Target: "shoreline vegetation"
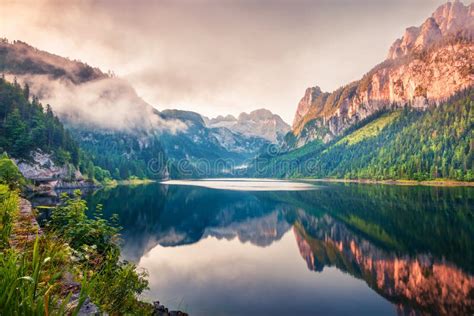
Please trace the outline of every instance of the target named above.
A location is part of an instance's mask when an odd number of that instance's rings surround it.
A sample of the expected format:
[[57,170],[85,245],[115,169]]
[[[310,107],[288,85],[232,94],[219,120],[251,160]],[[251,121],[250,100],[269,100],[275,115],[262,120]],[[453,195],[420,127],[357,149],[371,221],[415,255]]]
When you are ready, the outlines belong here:
[[[415,186],[421,185],[422,186],[462,187],[474,187],[474,181],[460,181],[449,179],[417,180],[407,179],[387,179],[383,180],[371,179],[355,179],[333,178],[261,178],[263,179],[278,180],[299,181],[322,182],[345,183],[376,184],[392,185]],[[132,186],[137,185],[145,185],[155,183],[160,183],[167,184],[165,182],[173,179],[158,180],[150,179],[130,179],[128,180],[111,180],[103,182],[98,185],[94,185],[84,188],[95,188],[99,189],[105,187],[114,187],[122,185],[128,185]],[[199,178],[193,179],[179,179],[182,180],[203,180]],[[247,178],[250,179],[261,179],[259,178]],[[223,179],[221,177],[215,179]],[[212,179],[214,178],[204,178],[207,179]],[[227,179],[233,179],[232,177]]]
[[[138,268],[135,264],[122,260],[120,254],[120,229],[116,215],[107,221],[102,215],[102,205],[97,205],[92,216],[85,215],[88,208],[80,190],[75,190],[73,194],[62,193],[60,202],[55,206],[47,208],[48,215],[38,223],[37,218],[43,207],[32,208],[31,203],[23,195],[26,191],[27,182],[13,162],[3,157],[3,166],[0,170],[0,315],[93,315],[105,313],[111,315],[188,315],[179,311],[170,311],[157,301],[153,302],[141,301],[141,294],[148,289],[147,271]],[[151,182],[133,179],[127,184],[148,183]]]
[[141,185],[155,183],[158,181],[151,179],[129,179],[127,180],[110,180],[103,183],[103,186],[106,187],[114,187],[122,185],[130,185],[132,186],[137,185]]
[[323,182],[346,183],[375,184],[391,185],[408,186],[430,186],[437,187],[435,186],[444,187],[474,187],[474,182],[463,181],[459,181],[448,179],[425,180],[421,181],[415,180],[386,180],[364,179],[348,179],[326,178],[319,179],[301,178],[294,178],[291,180],[296,180],[316,182]]
[[86,310],[94,310],[114,315],[125,313],[149,315],[153,314],[153,304],[139,301],[139,295],[149,287],[145,271],[141,271],[133,264],[120,260],[119,237],[119,226],[102,218],[99,211],[93,218],[88,218],[85,213],[87,207],[78,189],[72,197],[64,194],[59,205],[50,210],[52,215],[40,227],[36,221],[35,210],[24,206],[30,203],[21,203],[20,193],[19,189],[13,189],[1,184],[0,203],[2,207],[1,222],[0,228],[3,239],[0,255],[0,293],[0,307],[2,315],[75,315]]

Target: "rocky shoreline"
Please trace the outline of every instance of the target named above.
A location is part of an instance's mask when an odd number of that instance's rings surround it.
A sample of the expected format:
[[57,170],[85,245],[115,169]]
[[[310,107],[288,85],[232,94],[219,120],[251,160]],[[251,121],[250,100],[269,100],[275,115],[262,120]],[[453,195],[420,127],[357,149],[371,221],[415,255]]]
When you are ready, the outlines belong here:
[[13,160],[24,178],[32,183],[25,188],[30,192],[43,194],[47,193],[51,193],[57,190],[82,189],[98,188],[102,186],[94,181],[95,180],[85,178],[77,168],[77,167],[67,163],[61,166],[57,165],[54,161],[51,154],[38,150],[32,153],[32,157],[30,161],[20,160]]
[[98,189],[102,187],[101,185],[88,180],[74,181],[58,180],[49,181],[40,183],[36,185],[27,185],[25,190],[29,193],[43,195],[56,195],[56,191],[64,191],[77,189],[84,190],[89,190]]

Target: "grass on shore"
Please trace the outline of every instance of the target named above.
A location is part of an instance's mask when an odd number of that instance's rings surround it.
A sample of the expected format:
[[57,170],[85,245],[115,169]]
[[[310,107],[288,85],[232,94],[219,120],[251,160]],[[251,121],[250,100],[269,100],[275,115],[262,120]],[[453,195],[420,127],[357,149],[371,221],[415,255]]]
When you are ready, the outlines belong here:
[[319,182],[330,182],[353,183],[381,184],[394,185],[418,186],[416,185],[432,186],[458,187],[460,186],[474,187],[474,182],[451,180],[453,179],[447,179],[439,178],[431,180],[421,180],[423,181],[405,179],[387,180],[365,179],[350,179],[328,178],[317,179],[307,178],[300,178],[303,180],[309,180]]
[[100,212],[92,219],[85,216],[86,206],[78,190],[73,197],[63,196],[61,205],[53,209],[51,218],[44,228],[44,234],[28,241],[19,243],[15,240],[17,235],[15,231],[16,227],[26,227],[26,225],[17,225],[19,206],[19,194],[4,185],[0,185],[0,233],[2,238],[0,245],[0,315],[76,315],[87,297],[103,311],[111,315],[133,314],[148,315],[152,313],[152,305],[139,301],[138,297],[148,286],[145,272],[137,270],[135,265],[119,260],[119,227],[102,219]]
[[154,183],[157,181],[149,179],[144,179],[133,178],[126,180],[120,180],[110,179],[104,182],[104,186],[109,187],[115,187],[121,185],[129,185],[133,186],[136,185],[140,185]]

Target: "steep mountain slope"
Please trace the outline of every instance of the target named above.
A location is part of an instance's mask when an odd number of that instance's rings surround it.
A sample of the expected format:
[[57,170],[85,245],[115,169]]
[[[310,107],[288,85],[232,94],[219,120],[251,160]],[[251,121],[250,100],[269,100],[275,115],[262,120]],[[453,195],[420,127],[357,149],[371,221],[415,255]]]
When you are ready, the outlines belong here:
[[35,98],[32,103],[29,100],[28,91],[21,88],[17,83],[11,84],[0,78],[0,148],[17,158],[26,160],[31,159],[31,152],[37,148],[48,152],[54,151],[56,156],[61,156],[61,152],[67,152],[69,156],[65,162],[71,162],[76,165],[79,163],[79,153],[77,145],[71,138],[68,132],[64,130],[63,126],[53,114],[51,108],[43,109],[43,107]]
[[225,127],[232,131],[243,135],[247,137],[261,137],[272,143],[280,143],[284,137],[290,130],[290,126],[283,121],[281,117],[265,109],[260,109],[247,113],[241,113],[237,119],[231,115],[225,117],[221,116],[211,119],[207,119],[206,122],[207,126],[215,128],[216,127]]
[[457,92],[474,85],[474,70],[472,62],[474,58],[474,3],[467,6],[456,0],[441,6],[421,26],[408,28],[402,38],[395,41],[389,51],[387,59],[367,73],[361,80],[350,83],[331,93],[324,92],[318,87],[308,88],[298,106],[292,128],[292,134],[287,136],[288,145],[298,147],[318,138],[327,143],[352,125],[383,109],[406,106],[424,109],[430,104],[438,104]]
[[[18,41],[11,43],[3,39],[0,43],[0,69],[10,81],[16,80],[27,85],[29,90],[45,103],[49,103],[60,118],[71,131],[74,137],[86,151],[96,164],[109,171],[114,178],[123,179],[133,176],[157,178],[196,176],[196,161],[201,161],[207,164],[200,174],[202,176],[216,175],[242,163],[245,159],[254,157],[262,147],[267,146],[270,142],[264,137],[255,136],[256,133],[242,133],[223,127],[207,127],[199,114],[183,111],[167,110],[160,112],[140,98],[132,86],[126,81],[110,74],[106,74],[79,61],[74,61],[42,51]],[[275,121],[265,134],[270,139],[281,138],[286,131],[280,132],[282,121],[274,118],[273,114],[261,110],[263,119]],[[227,161],[218,166],[215,161],[224,159]],[[183,164],[188,164],[190,170],[183,170]]]
[[474,4],[466,6],[457,1],[440,6],[422,26],[408,28],[403,37],[393,44],[385,61],[374,68],[361,79],[331,93],[324,93],[319,87],[308,88],[297,109],[292,132],[286,135],[284,151],[279,153],[267,153],[260,155],[247,171],[253,176],[292,177],[322,177],[364,179],[404,179],[427,180],[444,178],[474,182],[474,91],[474,71],[473,67],[474,53]]
[[261,155],[248,170],[250,175],[261,177],[315,177],[391,179],[408,179],[425,180],[445,178],[468,181],[474,181],[474,88],[459,93],[437,107],[433,105],[424,111],[407,107],[403,109],[380,111],[349,128],[341,135],[326,143],[320,140],[315,140],[300,148],[282,153]]

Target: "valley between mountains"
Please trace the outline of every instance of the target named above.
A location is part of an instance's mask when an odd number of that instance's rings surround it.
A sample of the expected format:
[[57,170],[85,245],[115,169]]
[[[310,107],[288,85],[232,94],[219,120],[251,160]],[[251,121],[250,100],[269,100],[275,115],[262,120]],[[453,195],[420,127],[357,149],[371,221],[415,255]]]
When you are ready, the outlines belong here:
[[473,4],[467,5],[455,0],[440,6],[421,26],[407,28],[401,39],[396,39],[388,51],[387,58],[370,70],[359,80],[347,84],[332,92],[324,92],[317,86],[308,88],[298,104],[291,127],[277,115],[263,108],[235,117],[231,115],[209,118],[194,112],[178,110],[158,110],[141,98],[127,81],[81,62],[39,50],[23,42],[4,39],[0,42],[1,101],[2,109],[0,148],[14,159],[27,179],[54,180],[53,186],[110,180],[229,177],[323,178],[390,180],[429,180],[446,179],[460,181],[474,181],[473,93],[474,27]]

